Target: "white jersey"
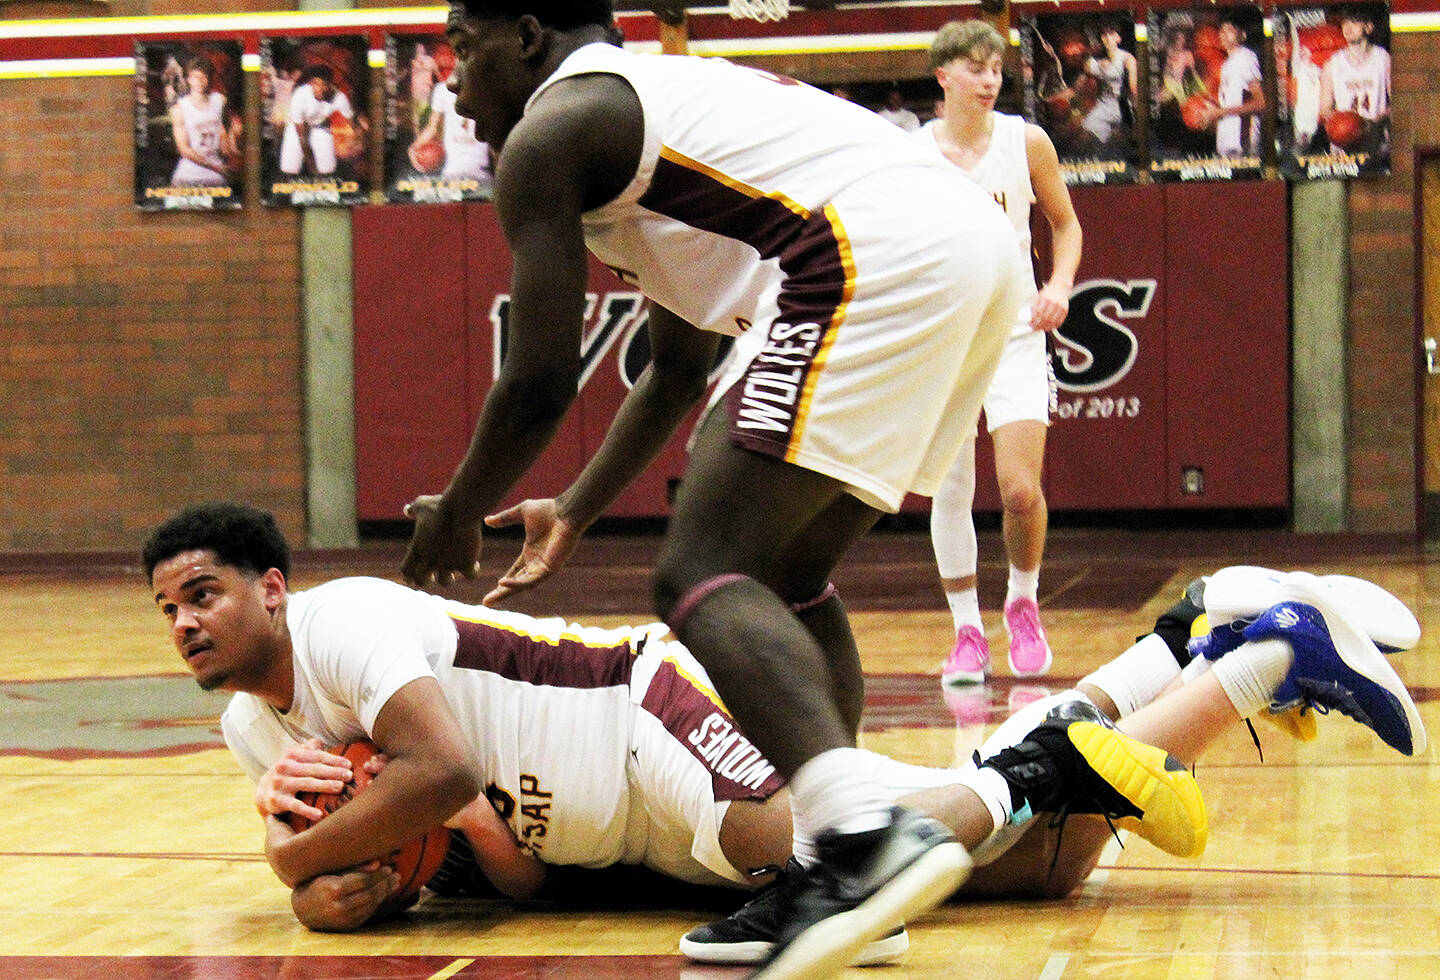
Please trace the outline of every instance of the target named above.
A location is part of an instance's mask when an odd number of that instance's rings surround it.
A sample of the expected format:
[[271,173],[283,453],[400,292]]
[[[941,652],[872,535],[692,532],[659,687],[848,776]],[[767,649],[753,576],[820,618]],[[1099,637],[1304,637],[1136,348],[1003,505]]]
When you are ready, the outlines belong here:
[[[767,797],[780,780],[758,752],[720,754],[701,760],[705,739],[683,737],[719,711],[697,664],[664,641],[664,624],[616,629],[589,628],[451,601],[380,579],[344,578],[289,596],[287,623],[293,644],[294,698],[283,714],[252,694],[236,694],[221,719],[227,744],[247,774],[257,781],[288,746],[314,736],[329,746],[371,736],[377,715],[394,692],[415,679],[435,676],[475,755],[484,792],[524,847],[546,863],[592,866],[643,862],[693,880],[695,859],[723,877],[735,877],[718,858],[713,801]],[[656,767],[667,752],[694,771],[684,802],[700,809],[686,821],[670,867],[654,853],[656,831],[646,812],[665,803],[643,772],[634,773],[637,763]],[[697,830],[708,827],[709,851],[694,842]],[[672,761],[658,783],[674,772]]]
[[[993,112],[993,128],[989,145],[984,154],[972,167],[962,170],[996,200],[1004,210],[1014,229],[1022,259],[1028,264],[1032,249],[1031,208],[1036,199],[1030,179],[1026,137],[1026,121],[1022,116]],[[1037,291],[1032,277],[1011,336],[1020,336],[1033,332],[1030,323],[1031,303]],[[946,161],[937,141],[943,121],[936,119],[926,124],[916,135],[927,147]]]
[[223,186],[228,183],[220,150],[223,132],[223,110],[226,97],[218,92],[209,92],[200,105],[187,95],[176,102],[182,116],[182,121],[190,148],[213,165],[207,167],[183,157],[179,161],[172,176],[172,186]]
[[[575,50],[531,97],[532,104],[550,85],[570,76],[600,72],[622,76],[637,93],[644,113],[644,142],[636,176],[615,200],[584,215],[587,246],[625,281],[699,328],[737,335],[755,320],[760,298],[787,274],[803,273],[811,252],[800,247],[837,193],[865,179],[899,167],[934,168],[937,163],[917,149],[905,133],[867,109],[795,81],[717,59],[632,53],[600,42]],[[786,257],[787,248],[804,255]]]
[[442,116],[444,163],[441,177],[447,179],[486,179],[489,175],[490,157],[489,146],[474,136],[474,122],[456,113],[456,94],[447,84],[434,85],[430,100],[431,111]]
[[1352,61],[1348,48],[1335,53],[1325,64],[1324,71],[1330,74],[1335,110],[1340,111],[1353,111],[1368,120],[1376,120],[1388,115],[1391,79],[1391,61],[1389,51],[1372,45],[1358,61]]
[[[1252,85],[1260,83],[1263,78],[1257,54],[1248,47],[1238,46],[1228,55],[1221,69],[1217,102],[1221,107],[1232,108],[1243,104]],[[1225,116],[1218,121],[1216,130],[1217,152],[1225,157],[1258,154],[1261,122],[1259,114],[1246,117],[1235,115]]]

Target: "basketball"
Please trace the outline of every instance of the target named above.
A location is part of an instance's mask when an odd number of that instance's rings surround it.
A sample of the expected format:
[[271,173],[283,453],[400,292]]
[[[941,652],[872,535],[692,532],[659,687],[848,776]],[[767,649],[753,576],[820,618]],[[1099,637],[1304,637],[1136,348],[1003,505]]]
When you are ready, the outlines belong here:
[[1355,111],[1339,111],[1331,114],[1325,121],[1326,134],[1332,144],[1343,149],[1353,146],[1360,138],[1364,131],[1364,119]]
[[414,147],[414,158],[418,169],[425,172],[432,172],[439,168],[444,160],[444,150],[440,143],[431,140]]
[[1212,112],[1214,104],[1207,95],[1196,94],[1189,97],[1181,107],[1181,117],[1186,127],[1195,131],[1205,130],[1210,125]]
[[[441,825],[390,854],[381,862],[396,871],[401,877],[399,888],[377,909],[377,914],[405,908],[437,871],[444,859],[449,843],[450,831]],[[373,776],[363,769],[363,763],[379,751],[374,743],[367,740],[360,740],[343,745],[327,747],[325,751],[351,759],[353,767],[353,779],[339,794],[304,792],[298,794],[300,800],[318,808],[328,815],[341,807],[370,783]],[[288,813],[284,816],[288,824],[299,833],[315,823],[297,814]]]

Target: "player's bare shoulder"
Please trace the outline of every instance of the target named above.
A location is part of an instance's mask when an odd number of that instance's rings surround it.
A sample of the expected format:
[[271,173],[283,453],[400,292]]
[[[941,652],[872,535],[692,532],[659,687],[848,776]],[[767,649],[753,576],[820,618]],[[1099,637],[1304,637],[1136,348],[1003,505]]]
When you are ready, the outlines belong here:
[[611,73],[588,73],[561,79],[541,92],[511,133],[500,156],[499,195],[504,185],[519,180],[528,185],[576,182],[584,209],[596,208],[614,197],[629,183],[638,168],[644,139],[644,117],[639,97],[627,81]]

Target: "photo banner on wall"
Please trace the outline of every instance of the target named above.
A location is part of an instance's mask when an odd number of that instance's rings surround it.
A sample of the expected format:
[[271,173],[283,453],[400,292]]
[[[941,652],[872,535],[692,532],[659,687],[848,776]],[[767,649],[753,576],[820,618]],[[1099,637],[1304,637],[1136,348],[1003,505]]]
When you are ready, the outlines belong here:
[[1025,18],[1019,27],[1024,84],[1023,97],[1026,117],[1044,129],[1056,147],[1066,184],[1132,183],[1137,175],[1138,159],[1135,118],[1138,95],[1138,69],[1133,11],[1124,8],[1102,12],[1075,12],[1039,14]]
[[1264,19],[1261,7],[1249,5],[1207,7],[1148,12],[1149,124],[1150,173],[1156,181],[1232,179],[1257,179],[1263,176],[1263,121],[1266,105],[1262,55],[1264,51]]
[[446,85],[455,66],[455,56],[442,33],[425,34],[390,34],[386,38],[385,111],[385,200],[400,203],[445,202],[489,199],[494,175],[488,146],[474,137],[474,122],[457,114],[455,93]]
[[135,204],[142,210],[205,210],[241,208],[244,200],[244,92],[240,41],[180,42],[136,42],[134,93],[135,131]]
[[260,46],[262,198],[267,205],[346,205],[368,202],[371,184],[368,144],[371,92],[367,37],[329,35],[313,37],[261,37]]
[[1338,5],[1276,8],[1273,19],[1274,49],[1278,96],[1276,140],[1280,170],[1286,178],[1298,180],[1357,177],[1389,174],[1391,146],[1390,119],[1391,60],[1390,55],[1390,8],[1385,2],[1363,2]]

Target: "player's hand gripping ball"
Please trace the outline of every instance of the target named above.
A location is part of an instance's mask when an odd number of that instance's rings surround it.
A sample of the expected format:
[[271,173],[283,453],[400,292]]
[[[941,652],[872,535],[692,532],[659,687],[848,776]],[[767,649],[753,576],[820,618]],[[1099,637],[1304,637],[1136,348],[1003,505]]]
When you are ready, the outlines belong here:
[[1357,143],[1364,131],[1365,121],[1359,114],[1353,111],[1339,111],[1331,114],[1325,121],[1326,134],[1332,144],[1342,149],[1347,149]]
[[[440,825],[382,859],[382,864],[394,869],[400,875],[400,886],[376,911],[382,913],[396,911],[407,907],[425,884],[435,875],[444,859],[449,845],[450,830]],[[326,747],[327,752],[349,758],[353,763],[352,780],[338,793],[301,792],[298,798],[330,815],[367,787],[373,776],[364,770],[364,762],[378,752],[377,745],[367,740],[360,740],[343,745]],[[295,813],[286,813],[285,819],[293,829],[299,832],[309,828],[314,822]]]

